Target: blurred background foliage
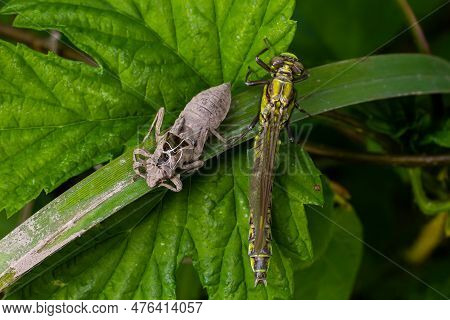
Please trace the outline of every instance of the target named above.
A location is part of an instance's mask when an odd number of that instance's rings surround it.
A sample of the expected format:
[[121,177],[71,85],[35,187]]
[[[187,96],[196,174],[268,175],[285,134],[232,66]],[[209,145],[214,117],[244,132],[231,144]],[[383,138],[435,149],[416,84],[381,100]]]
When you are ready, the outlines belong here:
[[[385,155],[394,154],[447,154],[450,147],[449,97],[435,96],[420,96],[394,99],[371,103],[377,108],[355,106],[306,121],[314,125],[308,144],[324,146],[333,152],[341,150],[351,153],[337,161],[336,157],[310,151],[318,167],[333,183],[335,193],[351,202],[361,221],[365,244],[363,257],[351,299],[416,299],[443,298],[434,289],[448,294],[450,290],[449,220],[447,211],[424,214],[417,204],[410,181],[410,172],[404,167],[378,163],[376,159],[363,164],[358,156],[369,152],[378,152]],[[415,41],[402,0],[299,0],[293,17],[298,23],[298,29],[290,50],[301,57],[307,68],[341,60],[375,54],[382,54],[403,52],[410,53],[427,51]],[[447,0],[408,0],[409,4],[422,28],[431,53],[447,60],[450,56],[450,6]],[[443,203],[449,199],[448,167],[429,167],[421,171],[422,184],[414,187],[423,190],[429,199]],[[88,171],[83,176],[72,179],[50,194],[40,196],[29,209],[22,210],[22,214],[7,220],[4,215],[0,215],[0,239],[27,217],[87,175]],[[7,40],[24,42],[35,49],[44,52],[48,50],[46,42],[48,34],[31,31],[16,32],[10,26],[12,17],[0,17],[0,37]],[[206,296],[191,265],[187,264],[178,270],[179,286],[176,294],[181,298],[193,299]],[[77,59],[67,47],[61,46],[59,54],[68,58]]]
[[[298,30],[292,45],[292,50],[301,56],[308,67],[312,67],[335,61],[363,56],[374,53],[375,49],[380,48],[376,53],[404,52],[418,52],[410,33],[406,32],[399,36],[409,25],[399,5],[397,0],[342,0],[338,1],[326,0],[303,0],[297,2],[294,20],[298,21]],[[449,40],[450,40],[448,19],[450,11],[450,7],[447,5],[433,13],[432,12],[447,2],[446,0],[410,0],[408,1],[425,33],[433,53],[448,59],[450,55]],[[386,43],[395,37],[394,41]]]
[[[396,166],[358,163],[357,158],[338,162],[325,157],[315,157],[316,164],[331,180],[335,181],[349,193],[351,202],[363,225],[365,246],[362,262],[352,297],[356,299],[417,299],[442,298],[433,289],[448,293],[450,289],[450,264],[448,230],[446,237],[445,228],[448,221],[447,212],[425,217],[415,202],[406,169]],[[416,43],[400,0],[344,0],[340,1],[320,0],[298,0],[294,20],[298,20],[298,31],[291,46],[293,51],[303,58],[305,66],[310,67],[341,60],[375,54],[385,54],[397,52],[418,52],[422,51]],[[371,151],[408,154],[431,154],[448,153],[450,135],[448,98],[423,96],[401,98],[372,103],[376,108],[354,106],[320,119],[311,120],[315,125],[310,137],[312,141],[339,149],[361,153]],[[446,0],[408,0],[409,4],[422,28],[432,54],[448,59],[450,55],[450,6]],[[433,167],[422,171],[426,193],[431,199],[449,199],[448,167]]]

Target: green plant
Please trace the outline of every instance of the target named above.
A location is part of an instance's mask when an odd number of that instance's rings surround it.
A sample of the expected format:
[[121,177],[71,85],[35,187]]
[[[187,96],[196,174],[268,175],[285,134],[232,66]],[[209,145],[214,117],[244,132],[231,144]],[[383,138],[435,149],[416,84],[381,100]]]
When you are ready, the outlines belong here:
[[[161,189],[149,190],[142,180],[132,181],[131,154],[139,127],[147,123],[162,104],[170,111],[166,124],[170,124],[191,97],[204,88],[230,81],[233,87],[232,109],[223,126],[224,135],[231,136],[241,131],[251,120],[259,103],[260,89],[246,89],[242,84],[248,65],[254,67],[254,56],[264,46],[263,37],[269,38],[273,46],[265,58],[288,49],[296,32],[296,24],[291,19],[295,4],[294,0],[241,1],[232,3],[208,1],[93,1],[11,0],[0,12],[16,15],[14,26],[39,30],[55,29],[62,32],[72,44],[95,59],[97,67],[64,59],[54,54],[43,55],[23,46],[0,42],[0,179],[0,207],[10,216],[44,191],[50,192],[71,178],[98,164],[113,160],[53,200],[0,242],[0,286],[12,298],[175,298],[180,280],[177,270],[190,259],[209,298],[347,298],[351,293],[362,254],[361,225],[348,201],[331,190],[327,181],[304,150],[293,146],[283,147],[280,166],[296,164],[295,174],[277,176],[274,193],[274,255],[266,288],[254,288],[247,255],[248,210],[246,199],[249,162],[244,149],[227,151],[221,143],[211,143],[204,156],[209,161],[216,175],[208,175],[208,169],[188,179],[181,194],[173,194]],[[300,104],[312,115],[352,105],[358,108],[344,115],[346,119],[357,119],[370,134],[363,146],[368,150],[389,154],[400,143],[406,152],[442,150],[448,139],[447,124],[432,127],[433,119],[420,118],[420,113],[432,108],[426,100],[415,99],[417,113],[411,117],[404,106],[392,107],[400,113],[400,125],[389,121],[384,109],[372,101],[404,96],[448,93],[450,89],[450,64],[434,56],[415,54],[396,54],[342,61],[310,69],[311,78],[297,86]],[[292,121],[298,122],[306,117],[297,113]],[[325,275],[324,281],[310,281]],[[321,192],[313,191],[318,184]],[[387,139],[389,149],[382,144]]]

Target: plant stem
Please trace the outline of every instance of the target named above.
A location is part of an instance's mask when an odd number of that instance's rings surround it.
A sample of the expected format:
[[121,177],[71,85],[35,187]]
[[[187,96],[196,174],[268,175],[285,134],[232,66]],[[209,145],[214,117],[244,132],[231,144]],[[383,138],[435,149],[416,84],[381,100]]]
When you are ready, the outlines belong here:
[[32,32],[22,29],[16,28],[6,24],[0,22],[0,37],[2,37],[16,42],[25,44],[37,51],[43,52],[54,51],[53,49],[57,48],[57,54],[68,59],[79,61],[82,61],[88,64],[94,66],[98,65],[89,57],[83,53],[73,49],[61,43],[59,43],[56,47],[55,42],[55,38],[56,32],[53,37],[46,38],[38,37]]
[[450,211],[450,199],[446,200],[430,200],[425,193],[423,188],[421,174],[422,172],[420,168],[409,168],[408,171],[410,178],[414,196],[418,205],[422,212],[429,215],[433,215],[437,213]]
[[450,217],[448,213],[447,216],[445,230],[445,235],[446,237],[450,237]]
[[51,30],[50,36],[47,41],[49,51],[51,51],[57,54],[59,53],[60,41],[61,37],[61,33],[58,31],[53,30],[52,32]]
[[21,211],[20,216],[20,223],[22,223],[28,219],[32,214],[33,209],[35,201],[34,199],[33,201],[31,201],[27,204],[24,207]]
[[448,213],[444,212],[445,213],[436,214],[422,229],[414,242],[411,246],[405,253],[405,258],[409,263],[414,264],[420,264],[426,261],[430,257],[433,252],[442,242],[445,238],[445,227],[448,216]]
[[[431,49],[424,32],[407,0],[397,0],[397,2],[405,16],[409,24],[412,26],[411,31],[415,42],[419,52],[426,54],[432,54]],[[446,112],[442,95],[438,94],[431,95],[433,110],[433,118],[437,119],[436,124],[439,125],[439,119],[445,119]]]
[[304,146],[305,150],[313,154],[339,160],[357,162],[362,162],[381,165],[392,165],[412,167],[420,167],[441,166],[450,164],[450,154],[436,155],[403,155],[387,154],[367,153],[363,153],[341,150],[336,148],[320,146],[308,143]]
[[429,44],[421,27],[412,9],[407,0],[396,0],[411,27],[412,34],[418,48],[421,53],[431,54],[431,50]]

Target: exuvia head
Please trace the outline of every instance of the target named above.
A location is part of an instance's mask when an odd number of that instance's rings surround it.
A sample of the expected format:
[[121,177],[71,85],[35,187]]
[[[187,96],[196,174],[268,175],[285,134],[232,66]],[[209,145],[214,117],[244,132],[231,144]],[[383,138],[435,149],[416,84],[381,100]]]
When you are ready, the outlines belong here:
[[146,167],[146,176],[147,176],[146,180],[148,185],[152,188],[160,185],[160,184],[165,182],[171,178],[173,171],[173,166],[170,160],[172,159],[170,155],[168,155],[163,152],[159,157],[153,156],[147,160]]
[[146,181],[149,187],[153,188],[156,187],[166,180],[168,177],[166,173],[163,169],[156,165],[149,165],[151,166],[147,166],[147,177]]
[[303,65],[299,60],[295,54],[285,52],[271,59],[270,66],[274,73],[291,74],[294,79],[299,77],[303,75],[305,69]]

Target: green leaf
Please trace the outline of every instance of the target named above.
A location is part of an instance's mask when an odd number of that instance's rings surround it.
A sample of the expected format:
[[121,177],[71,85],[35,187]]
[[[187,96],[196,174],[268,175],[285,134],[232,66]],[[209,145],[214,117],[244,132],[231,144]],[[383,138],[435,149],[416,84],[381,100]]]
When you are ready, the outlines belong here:
[[423,143],[427,144],[429,143],[433,143],[445,148],[450,148],[450,119],[447,119],[444,123],[442,127],[438,129],[434,132],[429,134],[424,138]]
[[94,57],[103,65],[119,77],[123,84],[123,90],[139,96],[143,96],[156,109],[163,105],[171,111],[178,111],[193,94],[207,87],[226,82],[237,83],[240,87],[249,63],[254,63],[254,57],[264,46],[264,36],[269,39],[277,52],[287,49],[295,32],[296,23],[290,20],[295,4],[294,0],[243,1],[181,0],[136,0],[40,0],[16,1],[12,0],[1,12],[9,14],[19,14],[13,25],[41,30],[54,29],[61,31],[78,47]]
[[[132,181],[133,174],[131,160],[131,150],[96,172],[37,213],[8,236],[0,241],[0,251],[7,253],[0,256],[0,289],[8,286],[47,257],[118,211],[148,192],[148,188],[142,180]],[[390,55],[373,57],[359,63],[355,60],[336,63],[310,70],[312,75],[311,80],[296,86],[302,95],[299,99],[303,107],[313,114],[317,114],[330,110],[367,101],[390,98],[395,96],[444,92],[450,92],[449,64],[438,58],[421,55]],[[252,88],[240,94],[234,95],[231,110],[221,129],[225,136],[235,135],[245,128],[254,116],[258,106],[260,88]],[[219,143],[208,144],[203,158],[208,159],[224,151],[224,146]],[[31,255],[32,258],[18,274],[13,265]],[[293,115],[293,120],[300,119],[299,113]],[[25,234],[27,241],[19,241]]]
[[144,104],[131,95],[121,91],[121,83],[99,69],[94,69],[84,64],[67,61],[53,55],[46,56],[32,51],[22,46],[14,46],[0,41],[0,62],[2,69],[0,76],[0,178],[0,211],[5,208],[9,216],[34,198],[44,189],[49,192],[69,178],[82,172],[96,164],[108,160],[111,156],[111,152],[127,140],[136,132],[136,128],[150,117]]
[[[274,236],[278,239],[279,244],[288,249],[285,254],[295,259],[299,259],[303,261],[313,259],[315,255],[312,245],[309,232],[308,219],[304,205],[307,204],[311,205],[322,206],[324,202],[322,190],[322,183],[320,177],[320,172],[316,169],[314,164],[306,152],[297,152],[291,144],[286,144],[281,148],[280,157],[281,162],[278,168],[276,178],[274,182],[273,198],[277,200],[273,202],[273,219],[274,223],[273,232]],[[328,213],[331,209],[326,206],[324,211]],[[328,194],[328,199],[332,196]],[[281,211],[283,215],[279,214]]]
[[450,93],[450,63],[437,57],[415,54],[388,54],[369,58],[348,60],[326,65],[312,69],[310,78],[298,86],[300,96],[299,103],[308,111],[313,114],[332,110],[344,106],[365,102],[411,95],[421,95],[435,93]]
[[0,133],[2,137],[0,145],[0,180],[7,181],[0,186],[0,210],[5,209],[10,216],[44,190],[49,192],[69,178],[111,158],[111,154],[135,133],[139,125],[148,120],[151,114],[162,106],[166,107],[168,120],[173,120],[189,99],[202,89],[227,81],[243,86],[243,79],[247,66],[264,45],[263,38],[268,37],[273,44],[272,50],[282,51],[287,48],[295,31],[295,22],[290,20],[295,0],[266,0],[263,4],[249,1],[232,2],[198,1],[144,1],[104,0],[56,1],[31,0],[27,1],[12,1],[0,11],[5,14],[18,14],[14,22],[15,26],[44,30],[55,29],[62,31],[76,46],[96,58],[101,67],[96,69],[77,63],[66,61],[52,55],[44,56],[21,47],[17,49],[0,42],[2,72],[0,79]]
[[331,241],[327,244],[326,252],[309,267],[295,273],[295,299],[349,299],[359,266],[362,255],[363,242],[362,241],[362,228],[358,218],[353,209],[341,208],[336,209],[336,213],[333,219],[321,218],[329,220],[326,222],[333,225],[333,235]]
[[[190,256],[210,299],[288,299],[293,297],[293,259],[288,258],[286,254],[303,259],[311,259],[311,247],[303,204],[323,204],[321,192],[314,189],[316,185],[321,186],[320,174],[304,151],[297,148],[284,152],[284,161],[299,164],[287,175],[281,171],[274,186],[274,252],[271,262],[267,288],[254,288],[254,278],[247,253],[248,239],[248,206],[247,195],[250,164],[243,151],[224,163],[223,158],[218,160],[216,166],[185,182],[185,189],[180,193],[167,193],[163,200],[151,212],[141,207],[147,203],[148,195],[118,214],[124,214],[132,208],[141,208],[134,217],[135,224],[123,232],[123,228],[94,247],[84,250],[81,254],[41,276],[13,297],[29,298],[106,299],[175,299],[176,271],[184,257]],[[300,189],[291,187],[302,185]],[[329,195],[326,201],[331,202]]]
[[414,197],[417,204],[420,209],[424,214],[429,215],[435,215],[444,212],[448,212],[450,209],[450,200],[449,196],[444,199],[430,199],[427,195],[423,187],[422,178],[422,172],[421,168],[409,168],[407,172],[409,176]]

